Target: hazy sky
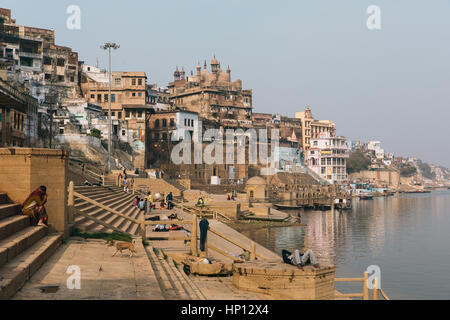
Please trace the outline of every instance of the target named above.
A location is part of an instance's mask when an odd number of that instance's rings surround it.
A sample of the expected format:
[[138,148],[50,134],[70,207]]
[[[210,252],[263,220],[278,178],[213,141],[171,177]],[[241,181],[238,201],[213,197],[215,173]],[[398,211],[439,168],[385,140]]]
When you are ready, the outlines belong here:
[[[12,0],[0,2],[0,7],[11,8],[18,24],[55,29],[57,44],[72,47],[86,63],[95,65],[98,57],[100,67],[106,67],[106,53],[98,47],[102,42],[111,41],[119,43],[122,47],[113,55],[113,71],[146,71],[150,82],[166,87],[176,66],[184,66],[187,73],[195,69],[196,62],[207,60],[208,64],[215,53],[223,68],[230,64],[233,80],[240,78],[245,89],[253,89],[254,112],[280,113],[292,117],[309,103],[316,118],[335,120],[339,134],[354,140],[380,140],[384,149],[405,156],[418,156],[425,161],[450,167],[450,0],[379,0],[239,1],[235,0],[121,1]],[[81,30],[68,30],[66,9],[71,3],[81,7]],[[381,30],[369,30],[366,25],[368,15],[365,11],[370,4],[381,8]]]

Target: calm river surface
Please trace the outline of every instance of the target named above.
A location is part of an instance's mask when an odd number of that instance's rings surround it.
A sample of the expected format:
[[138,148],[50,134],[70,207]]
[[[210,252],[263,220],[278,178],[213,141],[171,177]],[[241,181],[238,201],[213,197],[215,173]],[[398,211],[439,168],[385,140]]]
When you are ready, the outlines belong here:
[[[310,248],[317,254],[320,264],[336,264],[336,277],[362,277],[364,271],[370,265],[378,265],[381,270],[381,286],[391,299],[450,299],[450,191],[434,191],[428,194],[405,194],[397,196],[374,198],[374,200],[353,199],[353,209],[348,211],[302,211],[302,223],[308,223],[308,227],[290,227],[263,229],[242,232],[247,236],[279,254],[283,248]],[[360,292],[361,285],[340,284],[336,287],[343,292]]]

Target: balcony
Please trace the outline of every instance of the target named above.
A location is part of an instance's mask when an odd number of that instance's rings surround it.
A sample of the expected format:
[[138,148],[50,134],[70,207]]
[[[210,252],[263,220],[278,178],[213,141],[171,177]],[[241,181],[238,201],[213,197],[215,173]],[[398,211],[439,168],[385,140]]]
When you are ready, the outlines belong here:
[[20,51],[19,54],[20,57],[23,57],[37,59],[41,59],[43,58],[42,53],[36,53]]

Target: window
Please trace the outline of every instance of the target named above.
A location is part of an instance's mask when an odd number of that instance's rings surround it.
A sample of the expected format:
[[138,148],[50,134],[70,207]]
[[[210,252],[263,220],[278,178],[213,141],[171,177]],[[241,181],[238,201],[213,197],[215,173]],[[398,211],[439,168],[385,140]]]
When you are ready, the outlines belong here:
[[94,99],[96,97],[94,96],[96,95],[92,94],[90,95],[91,99]]
[[138,85],[142,85],[142,79],[138,79]]
[[62,128],[59,129],[59,134],[64,134],[64,129]]
[[326,168],[325,167],[321,167],[321,174],[325,174],[326,172]]
[[324,166],[326,165],[326,160],[327,159],[323,158],[321,160],[321,165]]
[[50,80],[51,78],[51,74],[45,74],[45,80]]
[[122,119],[122,112],[118,112],[118,119]]
[[126,118],[129,118],[130,116],[130,112],[128,111],[126,111]]
[[97,102],[101,103],[102,102],[101,99],[101,94],[97,94]]
[[[123,129],[122,132],[122,136],[125,136],[126,134],[126,130]],[[121,113],[121,112],[120,111],[120,113]]]
[[114,81],[115,81],[115,85],[120,85],[121,83],[121,78],[115,78]]
[[165,140],[167,140],[167,133],[163,133],[162,135],[162,139]]
[[111,112],[111,116],[114,117],[115,117],[115,112]]
[[57,66],[64,67],[65,65],[65,60],[60,58],[61,59],[57,59]]
[[112,103],[116,102],[116,95],[115,94],[111,94],[111,102],[114,102]]
[[104,102],[108,102],[108,94],[104,94]]
[[136,84],[136,79],[132,79],[132,85],[135,86]]
[[134,93],[133,91],[132,96],[135,97],[136,95],[135,91]]
[[172,117],[170,120],[170,125],[171,127],[175,126],[175,121]]
[[142,111],[138,111],[138,118],[141,118],[142,116]]
[[142,95],[141,91],[140,93],[139,91],[138,96],[141,97]]
[[71,83],[72,82],[74,82],[74,77],[72,75],[70,78]]
[[167,119],[163,119],[162,122],[162,127],[167,127]]
[[159,128],[160,124],[160,120],[158,119],[156,119],[154,125],[155,128]]
[[58,75],[57,80],[59,82],[63,82],[64,80],[64,76],[60,75]]
[[184,125],[187,126],[187,120],[189,119],[184,119]]

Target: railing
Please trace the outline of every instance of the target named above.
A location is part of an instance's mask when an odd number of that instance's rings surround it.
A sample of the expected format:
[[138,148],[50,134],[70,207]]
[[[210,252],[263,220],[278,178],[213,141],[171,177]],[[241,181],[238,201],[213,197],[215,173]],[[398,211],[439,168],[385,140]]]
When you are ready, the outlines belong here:
[[[212,233],[238,247],[246,251],[250,252],[250,260],[255,260],[257,256],[262,259],[268,260],[268,258],[261,254],[256,251],[256,244],[251,240],[250,247],[243,245],[237,241],[225,235],[210,227],[207,229]],[[202,210],[191,206],[186,206],[182,203],[178,204],[174,203],[175,206],[180,208],[182,212],[188,213],[192,215],[193,219],[197,220],[197,214],[204,216]],[[211,244],[206,240],[205,247],[205,254],[207,254],[208,247],[215,251],[225,256],[226,256],[234,261],[243,261],[238,258],[219,248],[218,248]],[[214,211],[213,217],[218,215],[225,216],[218,212]],[[186,208],[191,209],[195,209],[191,211],[185,210]],[[195,230],[196,233],[196,227]]]
[[[364,300],[370,300],[370,294],[368,286],[368,272],[364,272],[363,278],[335,278],[335,282],[362,282],[363,287],[362,288],[362,293],[349,293],[345,294],[341,293],[336,294],[336,298],[361,298]],[[379,294],[386,300],[390,300],[384,291],[379,287],[377,278],[375,278],[373,283],[372,296],[372,300],[379,300]]]

